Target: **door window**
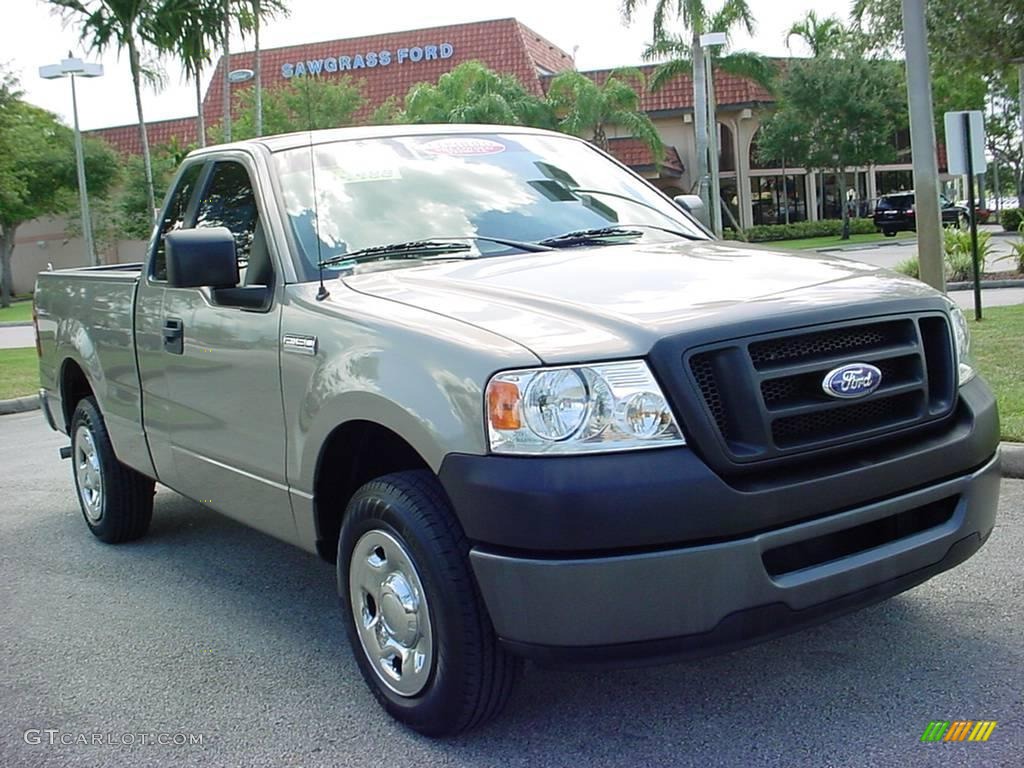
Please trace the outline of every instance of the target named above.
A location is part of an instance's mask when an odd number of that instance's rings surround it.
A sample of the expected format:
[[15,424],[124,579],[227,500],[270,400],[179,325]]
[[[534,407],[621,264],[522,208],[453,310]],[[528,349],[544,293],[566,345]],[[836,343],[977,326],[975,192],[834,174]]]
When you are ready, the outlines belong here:
[[154,280],[166,281],[167,277],[164,237],[170,232],[184,227],[189,204],[203,165],[202,163],[195,163],[184,171],[164,214],[157,239],[150,274]]
[[249,262],[258,220],[258,211],[252,186],[247,169],[237,162],[223,161],[215,165],[199,205],[195,227],[227,227],[234,236],[240,274],[244,274]]

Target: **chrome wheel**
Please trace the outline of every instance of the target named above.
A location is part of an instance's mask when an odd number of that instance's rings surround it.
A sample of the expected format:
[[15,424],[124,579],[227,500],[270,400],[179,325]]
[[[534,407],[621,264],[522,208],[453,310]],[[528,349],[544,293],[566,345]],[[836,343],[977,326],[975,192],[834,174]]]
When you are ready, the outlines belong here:
[[424,689],[430,677],[433,663],[432,629],[426,598],[420,577],[406,549],[395,537],[381,530],[373,530],[364,534],[355,544],[349,566],[349,596],[354,621],[363,650],[380,680],[394,693],[407,697],[414,696]]
[[74,462],[79,493],[84,512],[89,522],[94,524],[99,523],[103,515],[103,479],[99,456],[92,433],[87,426],[82,425],[76,430],[74,444]]

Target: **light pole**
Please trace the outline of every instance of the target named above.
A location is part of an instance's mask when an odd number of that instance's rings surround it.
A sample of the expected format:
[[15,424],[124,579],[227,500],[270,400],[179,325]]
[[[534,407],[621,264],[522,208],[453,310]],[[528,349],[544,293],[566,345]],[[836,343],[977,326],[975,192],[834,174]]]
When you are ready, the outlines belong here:
[[103,76],[103,68],[101,64],[88,63],[72,57],[69,51],[69,56],[58,64],[39,67],[39,75],[45,79],[70,78],[71,84],[77,175],[79,191],[83,237],[90,264],[95,265],[99,264],[94,244],[86,181],[83,146],[77,110],[76,77],[90,78]]
[[714,32],[701,35],[700,42],[703,52],[705,66],[708,108],[708,140],[710,187],[709,200],[710,225],[717,236],[721,237],[723,233],[719,171],[719,154],[713,67],[711,57],[711,48],[725,45],[728,39],[725,33]]

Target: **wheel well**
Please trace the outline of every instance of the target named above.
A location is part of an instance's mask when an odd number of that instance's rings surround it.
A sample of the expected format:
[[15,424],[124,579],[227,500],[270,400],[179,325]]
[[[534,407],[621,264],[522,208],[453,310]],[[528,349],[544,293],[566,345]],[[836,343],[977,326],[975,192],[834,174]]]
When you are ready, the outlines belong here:
[[92,389],[82,369],[75,361],[68,359],[63,364],[60,379],[60,387],[61,403],[66,430],[70,431],[72,417],[79,401],[86,397],[93,395]]
[[317,550],[321,557],[331,562],[336,561],[338,540],[344,511],[351,497],[363,485],[373,479],[394,472],[415,469],[430,469],[416,450],[397,434],[389,429],[372,422],[352,421],[341,425],[332,432],[320,452],[314,485],[314,502],[317,537]]

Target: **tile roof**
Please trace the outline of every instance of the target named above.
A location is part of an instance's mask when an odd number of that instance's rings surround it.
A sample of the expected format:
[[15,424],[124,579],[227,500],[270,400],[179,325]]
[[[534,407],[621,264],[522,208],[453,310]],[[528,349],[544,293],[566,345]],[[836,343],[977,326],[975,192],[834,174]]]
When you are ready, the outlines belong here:
[[[633,138],[614,138],[609,140],[609,153],[624,164],[635,170],[655,170],[657,166],[651,149],[639,139]],[[684,167],[678,152],[674,146],[666,146],[664,159],[661,164],[660,170],[662,175],[677,176],[682,175]]]
[[[176,140],[180,146],[185,147],[196,142],[198,135],[197,120],[194,116],[157,121],[147,121],[147,135],[151,149],[161,147]],[[137,123],[94,130],[83,131],[83,135],[103,139],[116,150],[127,155],[142,155],[142,146]]]
[[[649,113],[665,113],[693,111],[693,78],[688,75],[680,75],[667,83],[657,91],[644,90],[641,96],[641,107]],[[745,106],[757,103],[772,103],[776,100],[769,91],[751,80],[719,71],[715,71],[714,78],[716,102],[719,107]],[[581,72],[581,73],[602,84],[613,70],[606,69]],[[636,68],[642,72],[649,84],[657,65],[645,65]],[[552,78],[544,77],[545,89]]]

